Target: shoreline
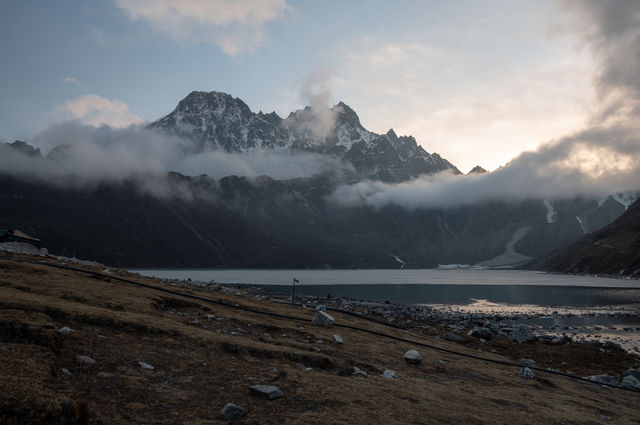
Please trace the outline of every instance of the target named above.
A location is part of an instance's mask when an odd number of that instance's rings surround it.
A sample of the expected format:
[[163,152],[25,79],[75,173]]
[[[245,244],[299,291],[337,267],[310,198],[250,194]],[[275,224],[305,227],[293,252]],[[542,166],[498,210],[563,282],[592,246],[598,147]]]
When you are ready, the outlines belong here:
[[[514,326],[531,334],[531,340],[561,344],[569,342],[593,344],[597,346],[617,347],[640,357],[640,304],[636,303],[612,306],[584,307],[552,305],[519,305],[488,302],[484,299],[468,305],[452,304],[406,304],[390,302],[367,301],[344,297],[311,296],[301,293],[295,297],[297,303],[313,307],[323,305],[365,315],[371,314],[391,323],[403,323],[410,328],[439,325],[462,337],[474,328],[479,326],[490,330],[491,334],[508,338],[512,336]],[[269,291],[267,286],[252,286],[248,284],[218,284],[223,287],[239,291],[245,291],[247,295],[261,298],[266,301],[286,304],[290,302],[290,296]],[[580,326],[564,324],[581,318],[590,323]],[[607,325],[603,323],[612,321],[622,324]],[[539,323],[546,321],[556,322],[552,324]],[[191,282],[194,286],[200,284]]]

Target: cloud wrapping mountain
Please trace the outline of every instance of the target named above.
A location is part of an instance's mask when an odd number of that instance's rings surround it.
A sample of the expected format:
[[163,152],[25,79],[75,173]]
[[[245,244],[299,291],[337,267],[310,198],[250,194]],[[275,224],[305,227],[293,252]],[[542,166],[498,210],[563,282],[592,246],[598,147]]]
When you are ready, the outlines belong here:
[[595,2],[584,0],[570,0],[563,3],[566,8],[577,13],[572,14],[573,23],[599,63],[598,73],[594,81],[602,105],[590,120],[590,126],[576,133],[545,143],[536,150],[522,153],[505,166],[490,174],[469,176],[428,176],[409,182],[394,184],[367,181],[339,187],[330,199],[344,205],[367,204],[379,207],[391,204],[415,208],[463,205],[490,200],[512,200],[560,198],[580,195],[595,196],[618,191],[634,191],[640,189],[640,123],[638,116],[640,101],[640,3],[631,0],[616,2]]

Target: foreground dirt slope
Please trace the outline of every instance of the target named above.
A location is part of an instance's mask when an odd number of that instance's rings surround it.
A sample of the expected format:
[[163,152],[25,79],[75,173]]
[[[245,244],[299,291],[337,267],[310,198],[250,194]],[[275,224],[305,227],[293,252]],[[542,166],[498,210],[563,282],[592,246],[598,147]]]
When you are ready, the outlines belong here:
[[[41,257],[0,256],[0,423],[203,424],[228,423],[219,412],[228,401],[245,408],[248,416],[233,423],[260,424],[553,424],[640,423],[637,407],[640,394],[601,387],[555,376],[540,374],[540,380],[525,380],[517,376],[518,370],[421,348],[353,330],[341,328],[328,329],[311,326],[314,309],[276,304],[218,288],[196,290],[130,275],[124,277],[162,287],[263,310],[300,317],[303,321],[271,317],[133,286],[113,279],[99,279],[82,273],[52,268],[37,263]],[[398,330],[338,313],[333,314],[337,322],[381,331],[461,351],[500,358],[496,353],[478,352],[477,346],[465,346],[408,331]],[[272,402],[249,393],[248,386],[255,384],[277,385],[285,396]],[[402,358],[407,349],[419,350],[424,360],[420,366],[407,365]],[[340,370],[354,365],[370,374],[367,378],[341,376]],[[343,336],[344,345],[329,344],[333,333]],[[393,369],[398,377],[392,380],[380,376],[385,369]],[[591,365],[593,374],[607,372],[607,365]],[[90,356],[96,364],[79,363],[77,356]],[[139,361],[153,365],[153,370],[141,368]],[[74,330],[67,334],[57,331],[66,326]]]

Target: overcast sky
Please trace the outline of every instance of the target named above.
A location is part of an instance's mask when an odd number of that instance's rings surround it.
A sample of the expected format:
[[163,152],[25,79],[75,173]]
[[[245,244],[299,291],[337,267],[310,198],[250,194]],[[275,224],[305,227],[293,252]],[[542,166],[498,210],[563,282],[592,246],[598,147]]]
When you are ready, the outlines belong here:
[[52,123],[76,118],[92,126],[104,123],[117,127],[156,119],[170,112],[182,98],[192,90],[223,91],[243,99],[254,111],[275,111],[282,116],[305,105],[300,90],[308,75],[323,75],[332,95],[331,103],[342,101],[354,108],[367,129],[382,133],[393,127],[398,134],[411,134],[428,152],[438,152],[465,172],[477,164],[492,170],[541,143],[583,128],[594,107],[593,62],[589,50],[566,25],[568,11],[557,3],[543,0],[423,1],[167,0],[82,0],[38,1],[6,0],[0,6],[0,141],[29,140]]

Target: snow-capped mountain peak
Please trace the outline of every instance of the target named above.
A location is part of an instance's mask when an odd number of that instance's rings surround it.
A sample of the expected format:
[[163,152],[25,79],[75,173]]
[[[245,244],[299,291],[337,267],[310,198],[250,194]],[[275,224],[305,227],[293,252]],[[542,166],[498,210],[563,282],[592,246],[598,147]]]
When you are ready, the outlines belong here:
[[456,167],[436,154],[427,153],[411,136],[398,136],[392,129],[383,136],[369,131],[362,126],[356,112],[343,102],[325,110],[315,110],[309,107],[293,112],[283,119],[275,113],[253,113],[245,102],[226,93],[193,91],[182,100],[170,114],[150,124],[150,128],[174,134],[192,140],[196,151],[203,150],[221,149],[231,152],[242,152],[273,149],[281,151],[307,151],[326,155],[352,163],[359,177],[389,181],[401,181],[417,177],[421,174],[431,174],[448,169],[459,174]]

